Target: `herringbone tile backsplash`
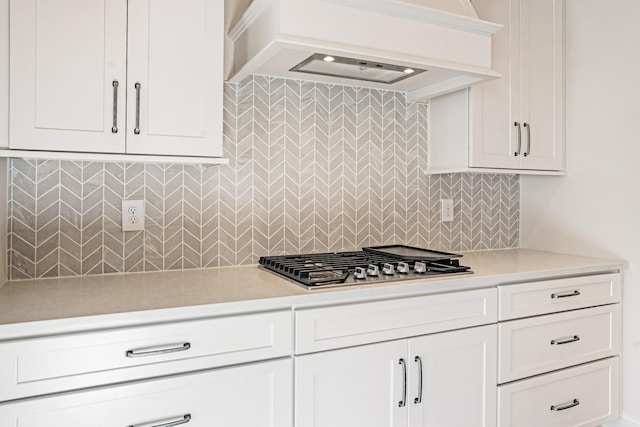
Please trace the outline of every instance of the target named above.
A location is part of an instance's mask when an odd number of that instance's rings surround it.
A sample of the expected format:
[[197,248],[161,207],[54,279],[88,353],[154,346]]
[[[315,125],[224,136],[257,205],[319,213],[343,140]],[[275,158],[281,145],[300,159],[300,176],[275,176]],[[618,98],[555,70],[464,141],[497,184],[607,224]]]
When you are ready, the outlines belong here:
[[[58,161],[12,160],[10,167],[9,200],[9,276],[15,279],[256,264],[259,255],[353,250],[370,245],[401,243],[448,251],[517,247],[519,222],[519,179],[512,175],[453,174],[429,177],[425,175],[428,105],[408,104],[401,93],[252,76],[239,85],[225,85],[225,154],[231,165],[202,168],[196,165]],[[122,198],[146,200],[145,231],[121,233],[120,206]],[[455,219],[450,223],[440,223],[440,200],[454,199]]]

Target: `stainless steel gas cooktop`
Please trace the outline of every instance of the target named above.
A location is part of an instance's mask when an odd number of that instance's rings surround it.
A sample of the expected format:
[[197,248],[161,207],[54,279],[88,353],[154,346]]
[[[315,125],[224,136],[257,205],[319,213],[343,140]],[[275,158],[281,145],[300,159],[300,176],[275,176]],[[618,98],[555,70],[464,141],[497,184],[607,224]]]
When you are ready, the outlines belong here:
[[259,262],[262,267],[294,281],[308,289],[362,284],[423,278],[444,275],[472,273],[470,267],[459,265],[460,255],[401,245],[390,245],[365,248],[361,251],[274,256],[261,257]]

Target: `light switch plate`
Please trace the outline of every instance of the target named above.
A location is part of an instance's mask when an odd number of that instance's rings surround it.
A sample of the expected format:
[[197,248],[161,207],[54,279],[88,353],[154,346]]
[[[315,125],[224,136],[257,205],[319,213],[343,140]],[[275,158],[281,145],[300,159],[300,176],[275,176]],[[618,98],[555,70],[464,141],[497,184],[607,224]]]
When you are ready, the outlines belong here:
[[139,231],[144,230],[145,222],[145,217],[144,200],[122,200],[122,232],[131,231]]
[[454,217],[454,213],[453,200],[451,199],[441,199],[441,221],[444,222],[449,222],[453,221]]

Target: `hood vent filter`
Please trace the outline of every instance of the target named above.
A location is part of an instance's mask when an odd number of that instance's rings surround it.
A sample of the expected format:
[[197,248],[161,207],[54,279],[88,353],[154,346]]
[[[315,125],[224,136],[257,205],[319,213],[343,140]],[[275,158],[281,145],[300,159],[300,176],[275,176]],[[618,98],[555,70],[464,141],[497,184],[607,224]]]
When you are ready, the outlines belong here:
[[315,53],[297,65],[290,69],[290,71],[333,77],[352,79],[356,80],[387,84],[392,84],[424,72],[427,70],[407,67],[371,61],[355,59]]

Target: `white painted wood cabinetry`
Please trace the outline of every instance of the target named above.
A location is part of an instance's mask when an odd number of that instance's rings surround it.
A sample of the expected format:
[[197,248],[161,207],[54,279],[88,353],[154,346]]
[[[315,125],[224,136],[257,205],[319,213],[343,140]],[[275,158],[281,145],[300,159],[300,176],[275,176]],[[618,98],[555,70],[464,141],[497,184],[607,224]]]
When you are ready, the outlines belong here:
[[502,427],[523,427],[542,425],[554,427],[574,426],[593,427],[617,418],[619,413],[619,381],[618,356],[620,352],[620,274],[603,274],[502,286],[498,287],[500,306],[499,319],[509,319],[499,321],[498,425]]
[[[497,342],[496,324],[427,335],[420,334],[450,330],[454,328],[495,322],[495,289],[482,290],[305,310],[297,312],[297,337],[312,336],[297,347],[298,351],[306,352],[337,348],[330,351],[295,356],[295,425],[299,427],[344,427],[356,425],[379,426],[427,426],[434,425],[495,426]],[[364,343],[363,336],[369,343],[381,340],[386,342],[350,347]],[[405,336],[414,336],[406,339],[391,339]],[[343,323],[343,328],[332,327]]]
[[187,420],[189,426],[221,425],[242,427],[251,426],[286,427],[292,424],[292,326],[291,311],[285,310],[181,322],[0,342],[0,403],[0,425],[9,427],[42,426],[152,426]]
[[291,427],[291,359],[285,359],[162,379],[104,388],[0,404],[0,424],[4,427],[127,427],[176,426],[182,424],[188,427],[207,427],[214,426],[237,427]]
[[10,0],[10,149],[182,156],[218,157],[222,156],[223,48],[223,2],[215,0],[142,0],[130,2],[123,0]]
[[559,174],[565,172],[564,143],[565,116],[564,109],[564,0],[473,0],[474,7],[480,18],[503,24],[503,29],[492,38],[492,67],[502,74],[502,78],[487,82],[468,89],[431,100],[431,132],[429,144],[429,173],[465,171],[508,173]]

